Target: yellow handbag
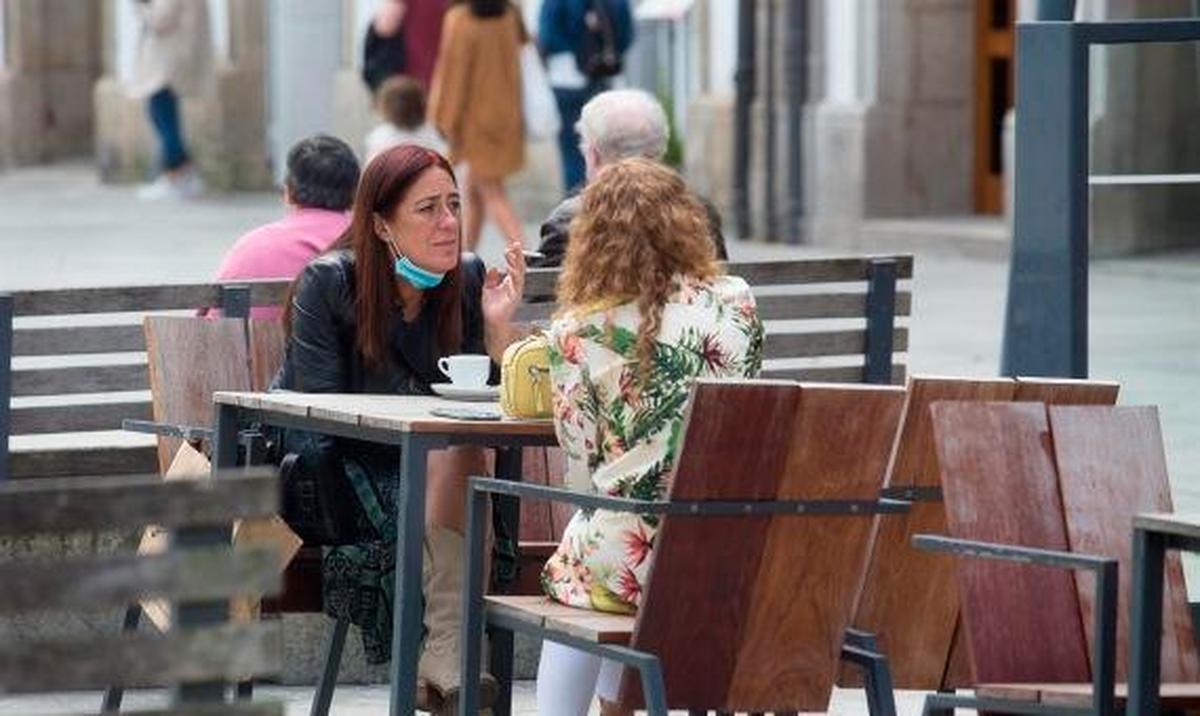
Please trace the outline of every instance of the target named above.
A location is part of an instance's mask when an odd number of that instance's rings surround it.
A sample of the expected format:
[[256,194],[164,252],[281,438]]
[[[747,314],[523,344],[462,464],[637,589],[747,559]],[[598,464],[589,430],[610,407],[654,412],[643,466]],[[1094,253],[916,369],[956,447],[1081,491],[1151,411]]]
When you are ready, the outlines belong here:
[[514,343],[505,350],[501,364],[500,402],[502,411],[510,417],[528,419],[546,419],[552,417],[553,411],[549,369],[549,345],[545,335],[533,335]]

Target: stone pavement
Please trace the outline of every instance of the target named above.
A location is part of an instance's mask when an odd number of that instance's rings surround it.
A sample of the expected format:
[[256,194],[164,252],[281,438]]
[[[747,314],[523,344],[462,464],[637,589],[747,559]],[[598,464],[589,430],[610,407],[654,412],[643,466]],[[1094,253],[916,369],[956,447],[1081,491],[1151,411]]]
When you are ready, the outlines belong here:
[[[148,204],[137,201],[130,186],[98,186],[93,170],[80,163],[0,173],[0,290],[207,280],[227,247],[243,232],[282,213],[279,197],[269,194],[218,196],[187,204]],[[1160,407],[1177,510],[1200,510],[1200,313],[1200,250],[1091,263],[1091,372],[1094,377],[1120,380],[1122,404],[1154,404]],[[911,373],[977,376],[997,374],[1007,270],[997,251],[953,250],[954,242],[914,242],[916,261],[909,361]],[[730,250],[735,259],[781,258],[850,252],[733,241]],[[385,688],[341,688],[337,713],[379,713],[387,699]],[[839,692],[836,702],[840,713],[862,713],[860,694]],[[501,242],[493,232],[486,237],[481,252],[490,262],[499,259]],[[310,691],[280,691],[300,711]],[[522,713],[532,713],[532,695],[527,687],[521,694]],[[1200,573],[1189,561],[1189,582],[1195,586]],[[881,251],[903,249],[894,236]],[[0,714],[27,712],[21,708],[10,710],[0,701]],[[314,640],[324,632],[318,628],[311,633]]]

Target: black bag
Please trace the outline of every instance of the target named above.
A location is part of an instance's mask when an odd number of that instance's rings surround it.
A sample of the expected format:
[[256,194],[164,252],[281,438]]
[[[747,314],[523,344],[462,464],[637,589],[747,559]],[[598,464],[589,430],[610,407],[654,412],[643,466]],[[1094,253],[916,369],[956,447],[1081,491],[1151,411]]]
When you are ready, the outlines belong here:
[[617,48],[614,28],[607,0],[591,0],[584,14],[585,29],[581,45],[576,54],[576,60],[579,70],[590,79],[599,80],[612,77],[621,73],[623,66],[621,55]]
[[406,68],[406,47],[402,31],[398,31],[393,37],[382,37],[377,34],[372,23],[368,28],[363,48],[362,79],[374,95],[382,83],[394,75],[403,74]]
[[361,540],[357,528],[360,512],[356,495],[341,469],[330,460],[321,459],[315,451],[288,452],[280,461],[281,516],[307,546],[329,546],[353,544]]

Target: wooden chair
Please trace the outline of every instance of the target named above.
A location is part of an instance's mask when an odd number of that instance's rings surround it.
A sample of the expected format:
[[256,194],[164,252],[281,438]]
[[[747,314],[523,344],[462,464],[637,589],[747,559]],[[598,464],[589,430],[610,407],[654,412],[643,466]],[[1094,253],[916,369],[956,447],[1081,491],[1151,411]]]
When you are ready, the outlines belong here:
[[247,592],[267,592],[277,587],[279,555],[268,550],[230,549],[232,521],[273,514],[278,506],[278,486],[273,474],[221,474],[217,479],[164,482],[157,477],[89,477],[8,482],[0,485],[0,538],[22,538],[110,532],[156,523],[174,530],[170,550],[156,555],[119,554],[68,558],[32,557],[0,563],[0,612],[7,616],[40,613],[80,613],[120,606],[146,597],[172,600],[174,628],[164,634],[113,632],[70,638],[61,637],[23,642],[9,637],[0,651],[0,693],[13,694],[100,688],[114,683],[124,687],[171,686],[174,705],[154,714],[221,714],[249,716],[283,715],[283,704],[225,705],[225,684],[252,675],[278,674],[283,643],[276,624],[227,624],[229,598]]
[[[963,625],[977,698],[935,694],[927,703],[927,713],[949,713],[954,706],[999,712],[1112,714],[1124,706],[1125,690],[1113,686],[1126,675],[1132,516],[1139,512],[1172,510],[1157,412],[1154,408],[985,403],[934,403],[931,411],[951,538],[918,537],[918,545],[962,555],[994,558],[957,561],[957,580],[962,598]],[[1163,679],[1177,683],[1163,688],[1163,707],[1173,710],[1200,709],[1200,670],[1179,556],[1168,557],[1164,623]],[[1076,569],[1076,573],[1031,565]]]
[[[891,669],[897,688],[919,690],[950,689],[970,683],[969,664],[958,633],[959,607],[952,562],[912,548],[909,540],[917,533],[944,533],[946,521],[929,408],[934,401],[1038,401],[1043,403],[1111,405],[1116,400],[1119,385],[1109,382],[1056,379],[973,379],[915,376],[909,382],[903,416],[889,464],[884,496],[913,501],[909,513],[879,521],[856,599],[853,626],[877,635],[882,649],[892,656]],[[843,674],[842,685],[856,685],[855,674]]]
[[[772,381],[700,381],[690,400],[679,460],[667,501],[653,502],[613,498],[546,487],[473,478],[468,541],[468,595],[464,608],[464,684],[475,684],[479,666],[478,639],[486,622],[495,640],[510,643],[513,630],[572,645],[639,669],[640,681],[627,671],[620,700],[629,707],[645,704],[651,714],[666,716],[666,708],[787,713],[826,709],[840,658],[852,660],[866,668],[872,713],[895,713],[886,663],[867,635],[845,634],[871,527],[867,515],[906,509],[906,503],[878,500],[887,455],[900,415],[904,391],[895,387],[811,385]],[[538,597],[487,597],[482,592],[483,519],[489,492],[565,501],[579,506],[663,515],[648,585],[636,618],[569,608]],[[473,713],[477,693],[465,694],[462,713]],[[508,675],[505,665],[492,664],[499,679]]]

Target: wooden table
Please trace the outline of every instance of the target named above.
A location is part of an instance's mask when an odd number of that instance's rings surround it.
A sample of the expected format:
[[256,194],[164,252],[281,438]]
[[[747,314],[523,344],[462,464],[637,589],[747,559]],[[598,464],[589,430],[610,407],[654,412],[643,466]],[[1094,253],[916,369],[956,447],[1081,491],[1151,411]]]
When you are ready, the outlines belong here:
[[1134,517],[1130,652],[1129,697],[1126,713],[1141,716],[1157,716],[1160,712],[1162,614],[1165,552],[1170,549],[1200,553],[1200,514],[1143,513]]
[[[404,716],[414,713],[419,652],[422,630],[422,606],[421,583],[425,513],[425,470],[428,451],[459,445],[477,445],[496,449],[557,444],[552,421],[511,420],[478,421],[442,418],[430,414],[433,408],[491,407],[498,410],[496,404],[456,402],[435,397],[355,394],[249,393],[217,392],[214,397],[217,407],[213,454],[213,468],[236,466],[239,425],[251,422],[400,446],[400,483],[397,498],[397,558],[391,676],[391,715]],[[519,449],[506,469],[520,479]]]

